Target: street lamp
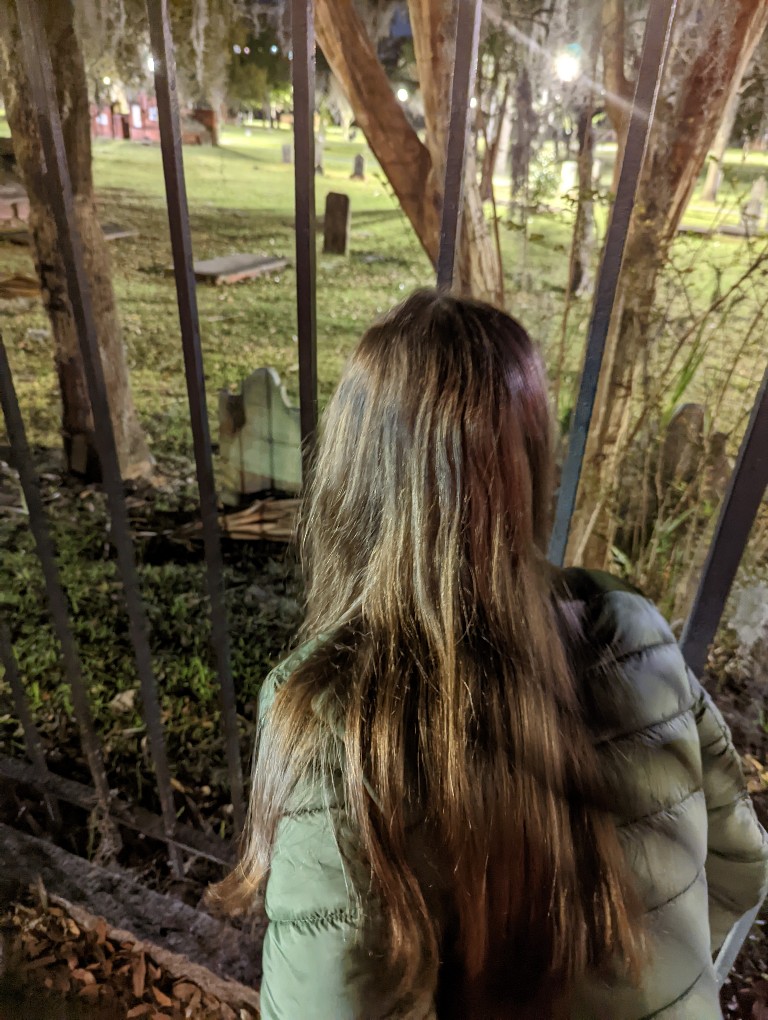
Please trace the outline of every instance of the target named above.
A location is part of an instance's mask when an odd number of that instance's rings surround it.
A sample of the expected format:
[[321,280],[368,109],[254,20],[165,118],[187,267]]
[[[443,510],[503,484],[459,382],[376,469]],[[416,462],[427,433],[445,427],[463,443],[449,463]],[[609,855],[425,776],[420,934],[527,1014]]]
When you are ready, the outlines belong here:
[[567,49],[558,54],[555,60],[555,73],[559,80],[564,83],[573,83],[581,75],[581,62],[577,53],[572,49]]

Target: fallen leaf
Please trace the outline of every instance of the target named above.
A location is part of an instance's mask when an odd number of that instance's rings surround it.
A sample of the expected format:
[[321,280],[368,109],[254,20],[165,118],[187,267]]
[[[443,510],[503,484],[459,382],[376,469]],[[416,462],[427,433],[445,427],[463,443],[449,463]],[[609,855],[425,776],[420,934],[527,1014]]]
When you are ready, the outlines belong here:
[[197,990],[197,986],[189,982],[177,982],[173,987],[173,995],[182,1002],[185,1003],[192,998]]
[[173,1004],[171,998],[163,992],[155,985],[152,989],[153,994],[158,1003],[162,1006],[172,1006]]
[[146,972],[146,960],[143,952],[134,958],[132,978],[132,987],[134,996],[140,998],[143,996],[145,988]]
[[94,974],[90,971],[81,968],[72,970],[72,976],[86,985],[93,985],[96,981]]
[[154,1005],[147,1003],[142,1003],[130,1009],[126,1014],[126,1020],[132,1020],[139,1017],[145,1016],[154,1010]]

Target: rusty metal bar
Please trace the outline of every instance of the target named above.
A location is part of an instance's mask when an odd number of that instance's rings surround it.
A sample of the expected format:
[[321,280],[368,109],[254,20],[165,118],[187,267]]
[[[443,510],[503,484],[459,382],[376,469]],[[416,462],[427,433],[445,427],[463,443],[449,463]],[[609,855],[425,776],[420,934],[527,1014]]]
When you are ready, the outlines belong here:
[[604,351],[612,316],[629,226],[656,106],[665,60],[678,0],[652,0],[646,23],[641,62],[638,74],[621,173],[604,248],[589,329],[579,394],[574,410],[567,455],[561,478],[549,555],[552,563],[563,565],[597,390]]
[[[24,736],[26,751],[31,763],[30,773],[38,784],[44,784],[49,775],[42,742],[33,721],[24,689],[19,675],[17,659],[14,653],[11,636],[5,619],[0,616],[0,661],[11,690],[15,710],[21,724]],[[44,796],[45,804],[51,820],[57,829],[61,826],[61,818],[57,802],[47,791]]]
[[[40,9],[40,0],[15,0],[21,33],[22,53],[33,104],[36,110],[44,165],[43,171],[55,221],[59,248],[66,275],[68,294],[74,315],[94,419],[96,440],[104,487],[108,500],[112,525],[112,537],[123,582],[124,595],[150,748],[156,776],[166,835],[172,838],[175,825],[175,811],[159,701],[149,645],[149,625],[141,596],[138,575],[100,351],[97,326],[77,221],[50,55]],[[169,854],[172,869],[177,876],[182,874],[182,860],[177,848],[170,845]]]
[[173,255],[178,306],[200,502],[211,618],[211,634],[217,669],[227,765],[236,828],[241,830],[245,819],[243,777],[225,600],[224,572],[219,533],[216,492],[212,457],[189,216],[184,170],[174,48],[167,0],[147,0],[147,6],[154,63],[156,91],[170,233]]
[[79,654],[70,624],[67,600],[61,581],[52,540],[35,471],[4,342],[0,334],[0,400],[13,457],[13,465],[18,472],[28,511],[30,524],[43,574],[48,603],[55,631],[61,646],[65,675],[70,687],[74,712],[79,729],[83,748],[91,773],[101,809],[106,813],[109,805],[109,785],[105,770],[102,753],[93,718]]
[[300,414],[304,471],[305,477],[312,450],[317,419],[317,372],[316,253],[315,158],[314,131],[315,96],[315,42],[313,0],[291,0],[292,75],[293,93],[295,165],[295,218]]
[[481,0],[458,0],[455,55],[452,83],[451,108],[447,146],[445,180],[437,268],[437,286],[448,291],[453,286],[457,246],[459,242],[464,190],[466,148],[470,125],[471,107],[470,103],[476,76],[482,4]]
[[695,599],[681,638],[683,655],[694,674],[700,676],[705,666],[708,650],[717,630],[734,579],[768,483],[768,368],[766,368],[721,509],[715,532],[701,576]]

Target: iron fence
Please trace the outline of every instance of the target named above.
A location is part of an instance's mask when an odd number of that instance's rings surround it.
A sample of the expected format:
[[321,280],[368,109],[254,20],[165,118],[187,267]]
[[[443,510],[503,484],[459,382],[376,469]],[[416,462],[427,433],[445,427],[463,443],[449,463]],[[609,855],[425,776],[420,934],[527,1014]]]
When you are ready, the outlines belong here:
[[[41,171],[54,216],[87,379],[103,480],[111,518],[111,536],[117,557],[161,811],[160,817],[121,801],[110,792],[52,542],[6,352],[0,338],[0,397],[15,466],[18,470],[44,579],[49,606],[93,787],[62,779],[50,773],[19,674],[7,623],[0,618],[0,657],[23,731],[29,763],[1,758],[0,775],[32,784],[41,790],[52,821],[58,819],[58,799],[99,810],[106,824],[134,827],[166,842],[172,871],[181,873],[184,852],[226,863],[232,860],[233,847],[177,822],[149,636],[99,351],[98,334],[77,222],[49,52],[41,15],[41,0],[16,0],[24,61],[37,114],[41,145]],[[244,818],[243,780],[224,596],[224,583],[182,150],[178,95],[168,0],[147,0],[179,317],[202,518],[213,646],[221,701],[224,743],[235,826],[240,829]],[[612,212],[593,308],[580,387],[559,495],[550,555],[557,564],[563,560],[631,216],[678,0],[651,0],[618,192]],[[302,439],[305,455],[311,448],[317,414],[314,150],[314,33],[312,0],[292,0],[297,294]],[[768,480],[768,370],[740,451],[681,646],[693,671],[700,674]],[[439,287],[452,286],[460,224],[470,103],[477,63],[481,0],[458,0],[456,51],[437,277]],[[717,964],[722,982],[755,917],[755,911],[736,925]]]

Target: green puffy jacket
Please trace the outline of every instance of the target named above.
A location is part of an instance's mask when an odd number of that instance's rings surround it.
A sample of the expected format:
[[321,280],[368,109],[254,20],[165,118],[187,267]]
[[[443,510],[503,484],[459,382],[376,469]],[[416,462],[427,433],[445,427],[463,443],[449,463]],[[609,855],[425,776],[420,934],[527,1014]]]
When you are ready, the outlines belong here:
[[[595,650],[595,667],[583,676],[585,702],[592,709],[595,738],[614,795],[620,835],[644,905],[652,949],[641,988],[586,979],[575,994],[571,1014],[574,1020],[634,1020],[653,1017],[673,1020],[716,1020],[720,1015],[712,956],[737,918],[757,903],[765,891],[768,872],[768,843],[752,807],[727,726],[713,702],[687,668],[667,623],[647,599],[607,575],[571,570],[566,572],[567,586],[582,613],[586,632]],[[425,988],[420,1000],[405,1007],[382,996],[371,1002],[356,946],[367,905],[351,880],[354,833],[350,833],[335,777],[327,777],[299,788],[278,828],[265,897],[269,924],[264,946],[261,1004],[263,1020],[371,1020],[382,1017],[411,1017],[415,1020],[437,1020],[434,988]],[[290,672],[291,658],[271,674],[261,693],[262,724],[269,726],[269,708],[276,688]],[[620,666],[619,675],[597,668],[602,653],[607,647]],[[434,870],[434,853],[426,867]]]

